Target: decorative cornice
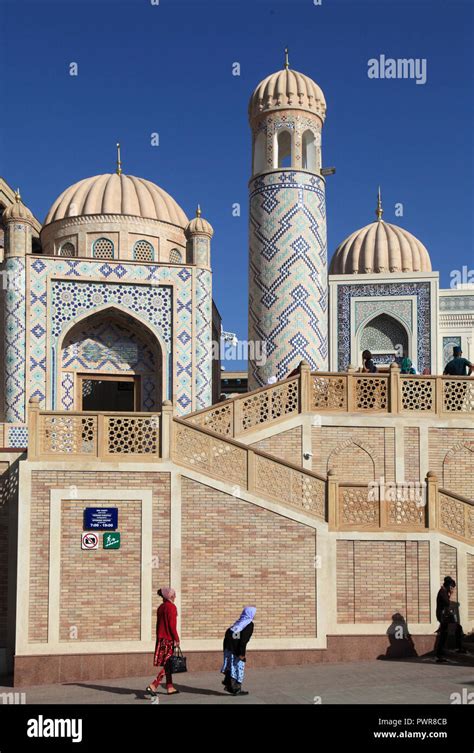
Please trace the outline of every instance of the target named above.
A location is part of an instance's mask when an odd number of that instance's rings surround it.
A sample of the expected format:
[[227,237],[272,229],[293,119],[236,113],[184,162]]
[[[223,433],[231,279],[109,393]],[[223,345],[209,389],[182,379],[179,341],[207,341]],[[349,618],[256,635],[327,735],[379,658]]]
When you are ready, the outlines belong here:
[[150,225],[159,228],[172,228],[184,236],[184,230],[181,226],[161,220],[157,220],[152,218],[142,218],[135,215],[115,214],[103,214],[101,215],[80,215],[73,217],[63,218],[53,222],[43,227],[42,233],[50,232],[54,232],[59,229],[73,227],[95,223],[112,224],[110,223],[129,224],[136,225],[141,227]]

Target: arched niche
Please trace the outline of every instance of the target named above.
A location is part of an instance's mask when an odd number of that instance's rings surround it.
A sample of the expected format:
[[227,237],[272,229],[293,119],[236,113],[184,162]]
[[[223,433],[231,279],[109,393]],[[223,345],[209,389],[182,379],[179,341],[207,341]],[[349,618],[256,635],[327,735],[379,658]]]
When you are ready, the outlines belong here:
[[112,307],[88,315],[73,324],[65,333],[60,344],[58,370],[58,391],[60,395],[60,410],[134,411],[155,412],[160,410],[165,395],[166,381],[165,351],[156,335],[144,323],[125,311]]

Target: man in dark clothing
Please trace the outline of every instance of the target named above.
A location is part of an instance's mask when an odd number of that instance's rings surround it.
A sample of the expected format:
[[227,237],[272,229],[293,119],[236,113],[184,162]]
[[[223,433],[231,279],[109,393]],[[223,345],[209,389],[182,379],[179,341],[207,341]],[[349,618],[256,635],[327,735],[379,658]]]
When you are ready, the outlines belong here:
[[470,376],[474,369],[473,365],[466,359],[462,357],[462,349],[458,346],[453,347],[453,359],[446,364],[444,371],[444,375],[457,376]]
[[442,586],[437,594],[436,609],[436,617],[439,621],[440,625],[437,631],[437,638],[435,647],[437,659],[437,663],[443,663],[447,661],[444,655],[444,648],[447,640],[449,624],[456,624],[455,632],[456,648],[457,653],[467,653],[462,645],[463,633],[462,627],[456,620],[453,607],[451,604],[450,597],[456,586],[455,582],[450,576],[446,576]]

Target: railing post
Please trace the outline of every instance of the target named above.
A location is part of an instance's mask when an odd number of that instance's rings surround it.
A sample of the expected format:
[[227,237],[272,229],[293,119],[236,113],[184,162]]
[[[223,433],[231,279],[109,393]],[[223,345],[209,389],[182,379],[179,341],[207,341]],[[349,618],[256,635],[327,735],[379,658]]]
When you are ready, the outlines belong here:
[[311,370],[309,364],[304,360],[300,362],[299,369],[300,373],[299,386],[300,393],[299,408],[300,413],[308,413],[311,409],[310,401],[311,389]]
[[396,362],[392,362],[389,371],[389,409],[390,413],[399,413],[402,404],[400,392],[400,367]]
[[444,380],[438,375],[435,379],[435,388],[436,410],[436,415],[441,416],[443,412],[444,396]]
[[173,406],[170,400],[165,400],[162,405],[161,420],[161,459],[170,459],[172,452],[171,444],[172,436]]
[[355,383],[355,379],[356,367],[352,365],[349,365],[347,371],[347,409],[348,413],[355,412],[356,408],[355,391],[354,392]]
[[339,487],[337,478],[334,470],[330,469],[327,475],[327,488],[328,510],[328,526],[329,530],[337,530],[339,522],[338,497],[338,489]]
[[99,413],[97,416],[97,435],[96,440],[97,444],[96,449],[96,457],[99,459],[105,459],[108,454],[108,421],[103,413]]
[[232,434],[232,437],[236,437],[242,433],[243,429],[242,412],[243,402],[242,398],[238,397],[234,399],[233,408]]
[[39,412],[40,402],[38,396],[30,397],[28,409],[28,459],[35,460],[38,458],[39,450],[39,432],[40,428],[39,423]]
[[426,493],[427,515],[427,527],[431,530],[435,529],[439,526],[438,515],[438,479],[435,473],[429,470],[426,477]]
[[250,492],[255,491],[256,485],[256,459],[254,451],[248,447],[247,454],[247,490]]

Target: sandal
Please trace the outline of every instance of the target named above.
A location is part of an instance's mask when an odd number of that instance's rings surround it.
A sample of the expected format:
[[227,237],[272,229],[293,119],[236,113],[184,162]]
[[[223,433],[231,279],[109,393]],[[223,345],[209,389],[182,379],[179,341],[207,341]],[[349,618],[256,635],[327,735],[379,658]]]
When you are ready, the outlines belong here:
[[176,694],[181,692],[177,689],[174,689],[174,690],[170,692],[171,691],[167,691],[167,695],[171,695]]
[[153,690],[149,684],[146,688],[146,692],[154,696],[158,695],[157,694],[157,689]]

